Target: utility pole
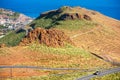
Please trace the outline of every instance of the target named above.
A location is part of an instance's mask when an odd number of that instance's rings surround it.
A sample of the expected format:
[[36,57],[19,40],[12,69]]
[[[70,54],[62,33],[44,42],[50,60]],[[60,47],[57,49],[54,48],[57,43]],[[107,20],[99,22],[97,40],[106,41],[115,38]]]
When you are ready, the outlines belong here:
[[13,71],[11,66],[10,71],[10,76],[11,80],[12,80],[13,75]]

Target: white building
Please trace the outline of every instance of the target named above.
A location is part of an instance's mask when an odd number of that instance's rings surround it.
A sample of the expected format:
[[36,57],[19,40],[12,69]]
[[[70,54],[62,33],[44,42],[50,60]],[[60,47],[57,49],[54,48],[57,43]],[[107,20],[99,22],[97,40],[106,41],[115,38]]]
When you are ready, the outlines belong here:
[[3,25],[7,22],[3,19],[1,21],[0,19],[0,24]]

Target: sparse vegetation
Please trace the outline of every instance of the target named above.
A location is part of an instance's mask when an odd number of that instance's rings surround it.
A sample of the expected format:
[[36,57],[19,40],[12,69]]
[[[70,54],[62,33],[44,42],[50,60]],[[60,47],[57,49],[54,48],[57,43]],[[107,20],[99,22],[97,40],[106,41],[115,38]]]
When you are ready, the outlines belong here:
[[[85,29],[94,28],[97,24],[97,23],[85,20],[65,20],[67,21],[57,20],[56,18],[56,20],[49,18],[42,17],[39,19],[34,20],[30,25],[34,28],[39,27],[41,27],[46,29],[53,28],[63,29],[70,30],[74,30]],[[35,26],[32,26],[33,25]]]
[[[81,17],[81,16],[85,16],[82,14],[80,13],[82,12],[77,12],[76,8],[75,10],[71,10],[71,8],[66,6],[64,6],[57,10],[51,11],[41,14],[41,16],[40,16],[31,23],[30,26],[34,28],[39,27],[48,28],[46,29],[58,27],[63,28],[69,30],[73,29],[74,30],[79,29],[83,27],[84,29],[88,27],[92,27],[96,26],[96,23],[93,22],[89,20],[87,20]],[[66,18],[67,18],[67,20],[63,19]],[[72,19],[71,17],[72,15]]]
[[2,49],[4,48],[0,48],[0,56],[5,56],[9,55],[9,51],[8,53],[9,50],[6,48]]
[[91,79],[94,80],[109,80],[107,79],[112,80],[120,80],[120,72],[117,73],[106,75],[102,77],[98,77]]
[[46,28],[50,28],[48,27],[52,25],[52,19],[48,19],[42,18],[38,20],[34,20],[31,24],[35,24],[36,25],[32,26],[34,28],[39,27]]
[[96,26],[96,23],[84,20],[69,20],[65,21],[61,21],[57,22],[55,26],[53,27],[60,29],[64,29],[72,31],[77,30],[85,30],[93,28]]
[[25,35],[25,32],[16,33],[14,32],[9,32],[7,35],[0,39],[0,44],[4,44],[3,43],[7,45],[8,46],[14,46],[18,45],[21,40]]
[[57,74],[59,75],[55,74],[50,74],[47,76],[36,76],[23,78],[13,78],[13,80],[59,80],[57,79],[62,80],[74,80],[78,77],[82,76],[86,74],[87,73],[83,72],[82,73],[78,71],[74,71],[76,72],[72,72],[67,74],[62,73],[64,74]]
[[[74,80],[88,74],[92,74],[92,72],[88,72],[86,73],[87,72],[83,72],[75,71],[77,72],[73,72],[66,74],[57,74],[59,75],[55,74],[50,74],[47,76],[36,76],[30,77],[18,78],[14,78],[11,80],[59,80],[57,79],[62,80]],[[107,75],[103,77],[96,78],[90,79],[93,80],[109,80],[107,79],[112,80],[120,80],[120,75],[119,77],[120,73],[115,73],[113,74]]]
[[66,54],[69,55],[74,55],[72,56],[81,55],[83,57],[90,58],[90,56],[89,52],[88,52],[84,50],[73,46],[69,44],[67,44],[63,47],[56,48],[50,47],[45,46],[47,45],[33,44],[29,46],[30,49],[35,51],[39,51],[45,53],[50,53],[48,54],[52,53],[56,54],[60,54],[63,55],[61,54],[66,55]]

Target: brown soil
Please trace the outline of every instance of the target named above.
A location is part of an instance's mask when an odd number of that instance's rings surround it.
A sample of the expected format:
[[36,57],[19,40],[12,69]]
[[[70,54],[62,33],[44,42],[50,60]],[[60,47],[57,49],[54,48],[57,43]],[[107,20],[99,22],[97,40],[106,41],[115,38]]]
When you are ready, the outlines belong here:
[[[32,66],[36,66],[31,64],[31,63],[35,63],[36,61],[37,56],[41,53],[34,52],[26,49],[26,47],[22,47],[16,46],[18,47],[13,47],[9,48],[5,47],[7,48],[1,48],[0,51],[4,51],[8,54],[4,55],[0,55],[0,65],[3,66],[7,65],[5,66],[9,65],[13,66],[14,65],[21,65],[21,66],[26,63],[30,66],[30,65]],[[26,68],[24,69],[20,68],[22,69],[14,68],[16,69],[12,69],[12,77],[18,77],[33,76],[40,76],[49,74],[49,72],[45,71],[40,71],[33,69],[26,69]],[[0,69],[0,77],[3,77],[3,79],[7,77],[11,77],[11,69]],[[33,56],[35,57],[31,59],[31,56]],[[42,57],[43,57],[43,55],[39,55]]]
[[43,71],[45,72],[41,71],[36,71],[33,69],[26,69],[28,68],[24,69],[15,68],[13,69],[8,68],[10,69],[2,69],[0,72],[0,76],[1,78],[5,78],[9,77],[7,78],[12,77],[20,77],[33,76],[41,76],[49,74],[48,73],[48,72]]
[[65,34],[65,33],[59,30],[55,29],[48,29],[36,28],[36,29],[30,32],[29,33],[26,38],[25,38],[21,41],[20,45],[26,45],[30,43],[37,42],[41,44],[44,44],[48,46],[56,47],[60,47],[65,45],[65,43],[69,43],[72,44],[72,42],[68,36],[66,35]]
[[[48,53],[36,52],[28,49],[27,46],[16,46],[18,47],[4,48],[2,49],[3,51],[8,50],[5,52],[9,53],[5,55],[0,55],[0,66],[5,65],[21,65],[21,66],[23,65],[28,66],[26,65],[31,66],[39,66],[52,67],[50,68],[55,67],[59,67],[57,68],[63,67],[67,68],[72,66],[74,69],[75,67],[83,69],[87,68],[100,67],[110,67],[111,65],[98,59],[94,58],[94,57],[90,59],[86,59],[80,56],[71,56],[66,54],[64,55]],[[17,77],[34,76],[38,76],[47,75],[51,73],[51,71],[46,71],[38,70],[40,71],[33,69],[13,69],[12,75],[13,77]],[[10,74],[10,72],[11,74],[10,69],[0,69],[0,77],[8,77],[12,76]],[[73,66],[74,64],[79,66]],[[88,65],[89,62],[89,66],[84,66],[87,65]],[[92,64],[94,63],[99,63],[97,64]],[[57,73],[61,72],[63,71],[60,71]]]

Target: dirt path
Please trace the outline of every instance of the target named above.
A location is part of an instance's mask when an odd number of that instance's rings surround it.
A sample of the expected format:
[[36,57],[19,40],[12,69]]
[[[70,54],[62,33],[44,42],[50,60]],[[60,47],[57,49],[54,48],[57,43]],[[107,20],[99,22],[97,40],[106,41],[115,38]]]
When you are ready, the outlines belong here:
[[83,35],[90,33],[99,29],[101,27],[99,26],[97,27],[96,28],[86,32],[80,34],[80,33],[74,35],[70,37],[72,39],[77,37]]

